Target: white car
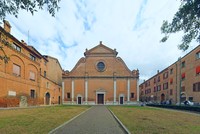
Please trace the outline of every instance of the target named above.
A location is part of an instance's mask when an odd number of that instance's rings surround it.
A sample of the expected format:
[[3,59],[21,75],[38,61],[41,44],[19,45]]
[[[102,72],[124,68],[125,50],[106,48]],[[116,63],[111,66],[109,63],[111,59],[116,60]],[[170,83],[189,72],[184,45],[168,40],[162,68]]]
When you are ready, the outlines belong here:
[[195,103],[188,100],[187,100],[185,101],[184,102],[185,105],[193,106],[194,104]]

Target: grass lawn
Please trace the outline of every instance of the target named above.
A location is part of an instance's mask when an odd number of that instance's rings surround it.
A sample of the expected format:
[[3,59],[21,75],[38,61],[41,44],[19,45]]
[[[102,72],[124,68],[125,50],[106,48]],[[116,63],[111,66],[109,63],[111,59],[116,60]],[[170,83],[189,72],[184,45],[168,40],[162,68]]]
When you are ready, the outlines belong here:
[[90,107],[88,106],[57,106],[53,107],[45,107],[26,109],[22,109],[4,110],[0,110],[0,134],[45,134],[77,115],[88,108]]
[[200,134],[200,115],[195,115],[181,112],[177,111],[171,111],[160,109],[144,107],[130,106],[111,106],[109,107],[128,129],[131,133],[136,134]]

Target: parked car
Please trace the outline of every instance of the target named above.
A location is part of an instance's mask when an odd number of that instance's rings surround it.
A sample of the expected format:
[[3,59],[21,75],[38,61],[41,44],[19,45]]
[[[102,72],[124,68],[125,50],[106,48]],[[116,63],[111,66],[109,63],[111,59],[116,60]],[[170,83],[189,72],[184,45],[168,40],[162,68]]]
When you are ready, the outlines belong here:
[[[183,105],[188,106],[194,106],[194,102],[188,101],[190,100],[186,100],[182,102],[181,101],[181,106],[185,106]],[[180,103],[176,103],[177,107],[179,104]]]
[[185,102],[184,100],[184,105],[193,106],[194,104],[195,103],[188,100],[186,100]]

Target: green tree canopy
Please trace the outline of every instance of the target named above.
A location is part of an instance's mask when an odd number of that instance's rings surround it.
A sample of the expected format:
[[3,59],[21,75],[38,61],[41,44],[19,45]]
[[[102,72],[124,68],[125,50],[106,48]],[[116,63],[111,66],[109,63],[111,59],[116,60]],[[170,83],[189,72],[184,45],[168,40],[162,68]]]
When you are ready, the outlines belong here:
[[18,15],[19,10],[26,10],[27,12],[31,12],[32,14],[38,10],[36,9],[41,9],[41,11],[44,7],[53,17],[55,14],[55,13],[59,8],[58,3],[61,1],[59,0],[0,0],[0,19],[3,20],[6,16],[10,14],[10,15],[14,15],[16,18]]
[[181,4],[178,10],[175,14],[173,18],[171,23],[165,20],[162,25],[161,28],[161,33],[165,34],[165,35],[161,40],[161,42],[165,42],[169,37],[171,33],[175,33],[181,31],[185,32],[184,33],[181,44],[178,45],[178,48],[184,51],[187,50],[190,45],[190,44],[193,39],[197,39],[195,40],[200,43],[200,0],[181,0]]

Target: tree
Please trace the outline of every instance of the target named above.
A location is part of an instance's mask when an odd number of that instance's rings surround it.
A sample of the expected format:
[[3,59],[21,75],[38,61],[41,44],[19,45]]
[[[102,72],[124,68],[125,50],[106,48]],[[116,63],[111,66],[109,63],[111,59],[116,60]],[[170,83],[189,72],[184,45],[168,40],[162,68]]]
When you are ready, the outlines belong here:
[[178,46],[179,49],[184,51],[188,49],[189,45],[193,39],[196,39],[197,42],[200,42],[200,0],[181,0],[181,4],[178,10],[175,14],[173,18],[171,23],[165,20],[162,25],[161,28],[161,33],[165,34],[165,35],[161,40],[161,42],[166,42],[169,37],[171,33],[175,33],[178,32],[183,31],[184,35],[182,37],[182,42]]
[[60,0],[1,0],[0,3],[0,19],[3,20],[8,14],[13,15],[16,17],[17,17],[19,10],[26,10],[27,12],[31,12],[33,14],[39,9],[47,8],[45,9],[53,16],[55,16],[55,12],[59,9],[58,2],[59,4]]

